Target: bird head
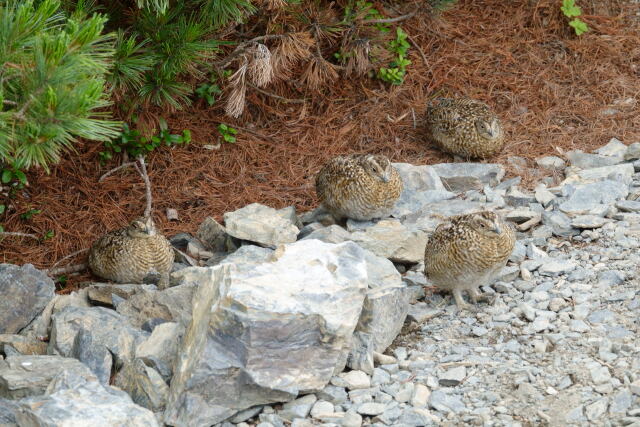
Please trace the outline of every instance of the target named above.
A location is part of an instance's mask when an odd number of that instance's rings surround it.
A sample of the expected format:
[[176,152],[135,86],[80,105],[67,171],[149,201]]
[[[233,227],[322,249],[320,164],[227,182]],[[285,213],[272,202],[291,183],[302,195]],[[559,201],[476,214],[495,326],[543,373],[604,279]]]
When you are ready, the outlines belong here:
[[151,217],[147,218],[138,218],[131,222],[128,230],[128,234],[132,237],[148,237],[156,235],[156,230],[155,226]]
[[367,172],[381,181],[387,183],[391,180],[392,172],[393,167],[392,167],[391,163],[387,157],[380,155],[367,155],[364,159],[364,167]]
[[498,215],[493,212],[489,211],[485,211],[474,214],[472,218],[472,225],[475,230],[479,233],[491,237],[495,237],[499,236],[503,233],[504,229],[504,225],[498,216]]
[[476,128],[480,136],[486,139],[490,140],[494,140],[498,139],[502,137],[502,128],[498,119],[496,118],[488,119],[478,119],[475,123]]

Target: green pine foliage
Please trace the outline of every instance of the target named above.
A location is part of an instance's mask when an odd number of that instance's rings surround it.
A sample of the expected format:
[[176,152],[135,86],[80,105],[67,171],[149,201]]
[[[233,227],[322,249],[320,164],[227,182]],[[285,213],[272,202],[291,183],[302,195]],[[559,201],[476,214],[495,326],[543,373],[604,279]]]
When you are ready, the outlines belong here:
[[46,168],[59,161],[63,151],[71,149],[78,137],[94,140],[108,140],[119,134],[120,123],[108,120],[108,112],[96,111],[109,105],[105,90],[105,77],[110,67],[114,51],[112,36],[102,34],[107,17],[97,14],[88,17],[78,13],[66,18],[59,12],[61,6],[59,0],[43,0],[36,3],[32,0],[7,0],[0,3],[0,163],[13,164],[18,159],[25,169],[34,166]]

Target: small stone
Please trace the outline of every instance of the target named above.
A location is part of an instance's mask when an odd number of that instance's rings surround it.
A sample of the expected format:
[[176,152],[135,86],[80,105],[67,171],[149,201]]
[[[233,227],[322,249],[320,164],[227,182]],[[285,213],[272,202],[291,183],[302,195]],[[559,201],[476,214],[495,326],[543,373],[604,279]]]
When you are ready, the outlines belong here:
[[445,393],[445,391],[441,390],[435,390],[430,394],[429,403],[430,406],[439,411],[447,413],[451,412],[455,413],[459,413],[467,409],[459,395]]
[[575,319],[571,321],[570,328],[572,331],[582,333],[589,331],[591,328],[582,320],[575,320]]
[[356,370],[345,373],[338,374],[338,377],[333,377],[331,381],[333,385],[346,388],[350,390],[365,389],[370,387],[370,378],[365,372]]
[[376,352],[374,352],[374,360],[377,364],[382,365],[389,365],[397,363],[397,360],[392,356],[391,356]]
[[609,142],[605,145],[593,151],[597,154],[605,156],[614,157],[624,158],[628,150],[628,146],[621,141],[616,138],[611,138]]
[[569,273],[574,270],[577,266],[576,262],[571,260],[562,260],[550,259],[544,262],[538,270],[541,275],[554,277],[563,274]]
[[338,387],[333,385],[328,385],[323,389],[317,393],[317,397],[323,400],[329,401],[335,405],[341,404],[347,400],[347,394],[346,390],[342,387]]
[[593,421],[597,420],[606,413],[608,405],[608,398],[602,398],[585,407],[585,414],[588,420]]
[[632,404],[634,399],[631,393],[628,389],[624,389],[612,396],[611,400],[611,404],[608,411],[612,414],[625,414]]
[[381,414],[385,411],[386,405],[381,403],[366,402],[358,406],[357,411],[360,414],[370,416],[376,416]]
[[594,229],[602,227],[607,221],[603,218],[598,216],[592,215],[580,215],[576,217],[571,221],[572,227],[580,229]]
[[455,387],[463,381],[466,376],[466,367],[461,366],[454,368],[450,369],[439,376],[439,381],[440,385],[447,387]]
[[640,379],[637,380],[630,384],[630,391],[634,394],[638,396],[640,396]]
[[609,371],[607,367],[598,364],[590,369],[590,373],[592,380],[595,384],[601,384],[609,382],[611,380],[611,376]]
[[410,402],[413,407],[419,408],[426,407],[431,392],[425,385],[417,383],[414,388],[413,395]]
[[323,417],[334,413],[334,405],[327,401],[318,401],[313,406],[310,413],[312,418],[320,419]]
[[616,206],[620,211],[627,212],[631,212],[636,213],[640,212],[640,202],[638,201],[626,200],[621,200],[617,202],[616,201]]
[[414,390],[414,383],[410,382],[401,385],[400,390],[396,393],[395,398],[396,402],[403,403],[408,402],[411,398],[413,394]]
[[343,418],[341,424],[344,427],[360,427],[362,424],[362,416],[357,413],[350,411],[348,411]]
[[489,331],[488,329],[480,326],[477,326],[472,328],[472,335],[479,337],[486,335]]
[[299,398],[292,401],[284,404],[282,410],[278,412],[278,415],[285,420],[291,421],[296,418],[306,418],[309,414],[313,405],[314,405],[317,400],[316,396],[314,394],[310,394]]
[[547,156],[537,159],[536,158],[536,162],[541,168],[553,171],[560,172],[564,170],[565,166],[565,162],[562,158],[555,156]]
[[371,380],[371,385],[383,385],[388,383],[391,381],[391,377],[389,373],[382,369],[378,368],[374,368],[373,373]]

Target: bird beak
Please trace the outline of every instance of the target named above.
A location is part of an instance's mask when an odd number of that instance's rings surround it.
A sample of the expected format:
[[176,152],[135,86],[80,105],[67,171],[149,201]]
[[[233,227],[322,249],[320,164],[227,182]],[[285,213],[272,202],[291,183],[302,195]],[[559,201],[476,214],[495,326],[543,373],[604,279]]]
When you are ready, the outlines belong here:
[[389,173],[384,173],[382,176],[382,180],[384,183],[388,183],[390,180]]
[[494,231],[497,234],[501,234],[501,228],[499,224],[495,224]]

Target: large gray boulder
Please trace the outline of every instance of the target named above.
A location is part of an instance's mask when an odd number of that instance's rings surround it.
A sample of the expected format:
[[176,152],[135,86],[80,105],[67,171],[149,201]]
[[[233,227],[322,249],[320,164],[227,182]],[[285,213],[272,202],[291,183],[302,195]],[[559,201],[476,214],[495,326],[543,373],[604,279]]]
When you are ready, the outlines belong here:
[[10,356],[0,366],[0,398],[19,399],[25,397],[43,394],[51,382],[58,374],[65,372],[96,381],[96,378],[87,367],[76,359],[57,356]]
[[101,385],[95,378],[91,379],[76,376],[65,372],[57,376],[52,382],[44,395],[30,397],[20,401],[20,410],[15,414],[18,426],[25,427],[78,426],[143,427],[156,427],[160,425],[151,411],[134,404],[128,394],[113,387]]
[[18,425],[15,416],[19,409],[19,406],[15,402],[8,400],[0,398],[0,427],[18,427]]
[[43,311],[50,300],[54,298],[55,285],[51,279],[44,273],[36,269],[30,264],[19,266],[8,264],[0,264],[0,334],[15,334],[24,328]]
[[578,186],[568,200],[560,205],[560,210],[570,215],[578,215],[587,214],[599,207],[606,211],[607,207],[613,205],[616,201],[624,199],[628,195],[629,191],[628,186],[620,182],[607,180],[582,185]]
[[295,215],[290,216],[290,209],[277,210],[257,203],[253,203],[235,211],[223,214],[227,234],[239,239],[258,243],[263,246],[274,246],[280,244],[295,242],[299,230],[294,223]]
[[344,368],[351,343],[351,338],[360,316],[367,287],[367,271],[364,251],[352,242],[329,244],[314,240],[306,240],[277,248],[272,261],[260,264],[221,265],[217,267],[201,269],[202,279],[193,299],[192,319],[186,331],[174,369],[165,418],[168,425],[208,426],[222,421],[245,409],[258,405],[293,400],[298,394],[322,390],[333,376]]

